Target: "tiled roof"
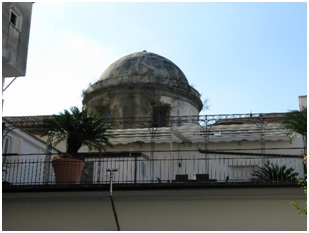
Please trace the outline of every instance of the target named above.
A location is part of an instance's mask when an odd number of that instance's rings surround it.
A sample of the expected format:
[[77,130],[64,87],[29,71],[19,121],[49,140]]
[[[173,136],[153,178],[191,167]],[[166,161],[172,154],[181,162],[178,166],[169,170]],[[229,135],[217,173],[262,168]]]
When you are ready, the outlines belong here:
[[37,116],[11,116],[3,117],[2,119],[14,125],[15,127],[28,130],[35,129],[42,129],[43,121],[43,119],[49,119],[53,117],[52,115],[41,115]]

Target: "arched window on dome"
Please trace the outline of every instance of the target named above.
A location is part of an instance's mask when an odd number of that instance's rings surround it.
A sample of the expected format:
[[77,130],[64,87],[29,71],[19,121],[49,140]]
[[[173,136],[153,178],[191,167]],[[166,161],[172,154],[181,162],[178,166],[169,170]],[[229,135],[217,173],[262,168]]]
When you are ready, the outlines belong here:
[[163,104],[159,105],[157,105],[153,106],[153,117],[152,126],[155,127],[167,127],[169,126],[169,122],[170,110],[171,109],[169,105]]

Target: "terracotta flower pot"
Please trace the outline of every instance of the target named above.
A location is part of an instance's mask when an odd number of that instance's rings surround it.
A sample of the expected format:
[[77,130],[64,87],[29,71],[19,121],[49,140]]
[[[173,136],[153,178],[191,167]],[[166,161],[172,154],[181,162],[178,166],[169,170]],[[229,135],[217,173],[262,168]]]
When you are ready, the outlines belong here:
[[85,162],[81,160],[73,158],[64,157],[61,157],[57,158],[53,158],[52,163],[54,170],[57,185],[58,184],[78,184],[80,181],[81,173],[85,165]]

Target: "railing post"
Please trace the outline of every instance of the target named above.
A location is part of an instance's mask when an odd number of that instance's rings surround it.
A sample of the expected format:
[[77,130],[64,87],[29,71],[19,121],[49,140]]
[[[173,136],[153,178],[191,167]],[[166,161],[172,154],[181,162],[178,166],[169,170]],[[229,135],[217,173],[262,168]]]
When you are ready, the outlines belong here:
[[134,156],[134,184],[138,183],[137,182],[137,158],[138,157]]

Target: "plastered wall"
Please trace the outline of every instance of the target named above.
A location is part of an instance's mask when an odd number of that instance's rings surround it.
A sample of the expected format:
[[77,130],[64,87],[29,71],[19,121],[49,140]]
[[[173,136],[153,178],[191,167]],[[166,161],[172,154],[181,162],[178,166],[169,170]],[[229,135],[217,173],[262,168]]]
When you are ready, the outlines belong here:
[[[278,188],[229,188],[181,190],[114,191],[113,195],[121,230],[226,230],[306,230],[306,216],[297,214],[297,210],[290,205],[291,200],[303,205],[305,204],[305,196],[300,188]],[[78,192],[18,193],[3,193],[2,230],[117,230],[107,191],[97,191],[95,192]]]

